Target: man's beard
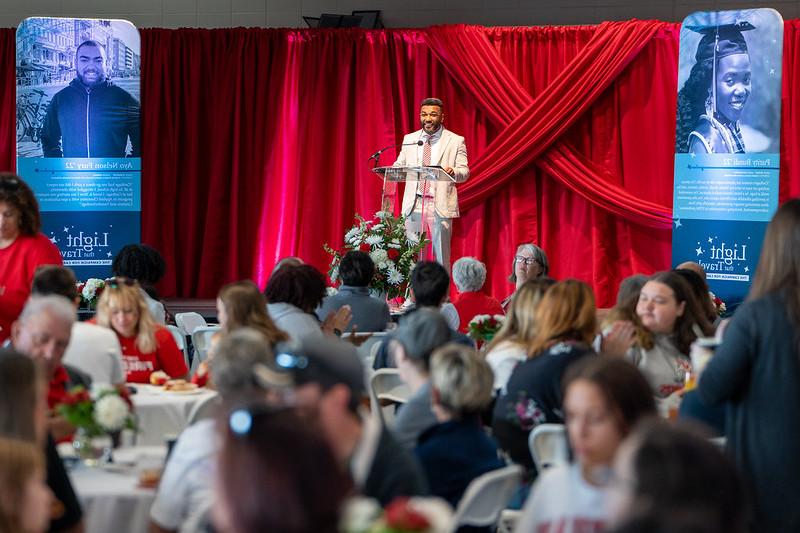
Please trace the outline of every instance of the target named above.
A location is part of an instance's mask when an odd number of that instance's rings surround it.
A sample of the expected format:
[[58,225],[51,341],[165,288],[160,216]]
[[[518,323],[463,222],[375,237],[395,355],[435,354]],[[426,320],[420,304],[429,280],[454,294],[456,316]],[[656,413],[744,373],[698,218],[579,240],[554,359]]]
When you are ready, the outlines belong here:
[[92,81],[86,80],[83,73],[76,73],[78,78],[81,83],[87,87],[93,87],[105,81],[105,76],[98,72],[93,70],[97,75],[96,79]]

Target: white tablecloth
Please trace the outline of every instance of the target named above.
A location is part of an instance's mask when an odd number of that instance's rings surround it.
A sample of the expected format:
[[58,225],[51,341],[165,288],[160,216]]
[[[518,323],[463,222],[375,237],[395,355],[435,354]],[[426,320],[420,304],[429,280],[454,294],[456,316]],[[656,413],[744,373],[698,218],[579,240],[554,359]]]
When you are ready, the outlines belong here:
[[165,444],[165,435],[179,435],[187,425],[190,412],[197,403],[206,399],[217,395],[216,391],[203,388],[198,390],[197,394],[183,394],[164,391],[162,387],[157,387],[149,385],[135,384],[137,392],[131,397],[133,402],[138,420],[139,430],[136,440],[136,444],[141,446],[160,445]]
[[72,483],[83,507],[86,533],[146,533],[148,529],[150,508],[155,498],[156,490],[138,487],[140,467],[133,464],[141,465],[143,460],[149,466],[163,464],[166,453],[166,446],[150,446],[118,449],[114,451],[115,467],[87,467],[80,464],[69,472]]

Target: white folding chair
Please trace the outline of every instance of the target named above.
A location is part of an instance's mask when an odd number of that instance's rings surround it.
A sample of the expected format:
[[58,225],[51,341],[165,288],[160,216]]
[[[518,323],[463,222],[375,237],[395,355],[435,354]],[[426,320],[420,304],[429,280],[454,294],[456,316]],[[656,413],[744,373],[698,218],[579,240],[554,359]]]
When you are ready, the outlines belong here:
[[474,479],[469,485],[457,507],[452,524],[453,533],[461,526],[495,526],[501,513],[513,495],[520,482],[523,470],[519,465],[511,465],[506,467],[489,472]]
[[199,420],[207,418],[211,418],[215,416],[217,411],[221,405],[221,401],[219,395],[214,395],[203,399],[195,404],[190,411],[188,418],[187,426],[192,424]]
[[176,343],[178,347],[183,353],[186,364],[188,369],[190,365],[188,350],[186,343],[186,338],[181,329],[175,326],[171,325],[166,325],[167,329],[171,332]]
[[[364,333],[358,332],[356,334],[356,338],[363,338],[368,335],[370,336],[359,345],[356,348],[357,352],[364,363],[366,363],[373,351],[373,347],[380,344],[385,339],[388,334],[387,332],[378,332]],[[342,335],[342,340],[348,341],[352,337],[351,333],[347,332]]]
[[222,329],[218,326],[197,327],[190,336],[194,347],[194,356],[192,360],[191,372],[193,375],[200,363],[208,358],[208,353],[210,346],[211,337],[217,332]]
[[555,466],[569,463],[569,456],[568,445],[565,428],[564,424],[540,424],[533,429],[529,435],[529,449],[537,470],[540,474],[545,469]]
[[178,328],[187,336],[191,336],[195,329],[202,327],[207,327],[208,325],[203,316],[195,312],[185,312],[175,314],[175,321]]
[[397,369],[384,368],[376,371],[372,374],[369,381],[372,412],[378,415],[384,423],[389,423],[382,407],[387,404],[390,404],[393,414],[394,404],[405,403],[411,395],[410,389],[401,378]]

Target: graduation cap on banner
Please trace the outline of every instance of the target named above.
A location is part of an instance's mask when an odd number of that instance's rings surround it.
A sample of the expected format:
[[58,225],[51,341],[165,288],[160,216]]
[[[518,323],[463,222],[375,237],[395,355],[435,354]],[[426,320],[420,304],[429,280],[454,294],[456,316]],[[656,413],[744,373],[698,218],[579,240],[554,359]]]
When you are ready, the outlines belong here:
[[730,55],[748,53],[747,44],[742,33],[748,31],[756,29],[750,22],[742,21],[730,24],[706,26],[687,26],[688,29],[702,35],[695,57],[698,62],[711,58],[719,59]]

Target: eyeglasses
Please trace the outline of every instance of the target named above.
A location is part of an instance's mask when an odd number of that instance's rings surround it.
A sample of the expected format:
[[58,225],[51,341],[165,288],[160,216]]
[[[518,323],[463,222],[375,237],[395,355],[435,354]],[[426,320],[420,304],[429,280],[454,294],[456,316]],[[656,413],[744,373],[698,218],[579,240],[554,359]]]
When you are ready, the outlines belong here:
[[138,286],[138,282],[132,279],[123,277],[113,277],[105,280],[105,285],[113,289],[117,289],[123,285],[127,286],[134,287]]
[[539,263],[539,260],[532,258],[521,256],[515,256],[514,259],[515,263],[520,264],[531,265]]

